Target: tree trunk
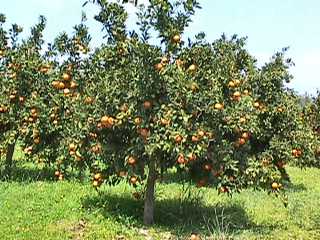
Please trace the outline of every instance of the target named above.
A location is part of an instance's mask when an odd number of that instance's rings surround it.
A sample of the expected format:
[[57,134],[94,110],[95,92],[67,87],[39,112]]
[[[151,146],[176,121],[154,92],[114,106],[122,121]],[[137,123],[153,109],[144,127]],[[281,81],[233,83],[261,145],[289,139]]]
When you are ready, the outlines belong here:
[[154,195],[155,191],[156,171],[156,162],[153,160],[151,160],[149,164],[149,172],[147,182],[147,187],[145,196],[144,207],[144,224],[147,225],[152,225],[154,222],[154,209],[155,197]]
[[7,146],[7,150],[5,164],[5,171],[4,171],[6,176],[10,177],[11,175],[12,166],[13,162],[13,156],[15,148],[16,141],[14,141],[14,142],[10,144]]

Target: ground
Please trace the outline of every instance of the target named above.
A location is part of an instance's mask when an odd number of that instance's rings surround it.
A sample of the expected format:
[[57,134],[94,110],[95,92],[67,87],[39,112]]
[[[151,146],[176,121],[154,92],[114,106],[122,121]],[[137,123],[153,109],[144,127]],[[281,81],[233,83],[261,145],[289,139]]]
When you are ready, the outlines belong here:
[[170,181],[173,177],[169,176],[168,180],[157,184],[157,198],[155,218],[156,225],[149,229],[145,229],[142,224],[143,200],[135,200],[132,196],[134,189],[123,182],[115,187],[103,187],[100,194],[94,190],[89,182],[81,182],[74,180],[57,182],[51,178],[53,174],[52,170],[44,171],[30,164],[15,168],[12,180],[0,182],[0,239],[4,240],[21,239],[43,239],[52,240],[75,239],[73,240],[92,239],[97,240],[104,239],[117,240],[162,239],[188,239],[192,232],[199,233],[203,239],[284,239],[320,239],[320,192],[319,169],[310,168],[302,170],[295,167],[287,168],[293,181],[288,190],[289,204],[286,209],[280,200],[264,192],[256,192],[252,190],[247,190],[230,198],[223,195],[218,195],[215,189],[189,187],[181,182]]

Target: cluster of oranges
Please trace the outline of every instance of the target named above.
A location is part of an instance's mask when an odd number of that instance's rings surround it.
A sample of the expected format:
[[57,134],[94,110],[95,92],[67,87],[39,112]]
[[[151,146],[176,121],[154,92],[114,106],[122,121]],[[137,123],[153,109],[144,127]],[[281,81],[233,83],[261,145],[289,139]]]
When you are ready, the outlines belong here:
[[292,150],[292,154],[295,158],[299,158],[302,154],[302,150],[300,149],[294,149]]
[[97,188],[100,187],[103,182],[103,178],[101,173],[96,173],[96,175],[95,173],[93,177],[93,181],[92,183],[93,187]]
[[62,180],[64,179],[64,176],[62,172],[58,170],[56,170],[54,174],[57,179],[61,181]]
[[69,96],[71,94],[71,90],[75,90],[78,86],[79,85],[75,82],[77,81],[72,80],[72,77],[70,72],[72,71],[72,67],[73,66],[69,65],[66,72],[62,73],[61,80],[55,81],[52,82],[53,89],[54,88],[58,90],[63,90],[63,92],[65,96]]

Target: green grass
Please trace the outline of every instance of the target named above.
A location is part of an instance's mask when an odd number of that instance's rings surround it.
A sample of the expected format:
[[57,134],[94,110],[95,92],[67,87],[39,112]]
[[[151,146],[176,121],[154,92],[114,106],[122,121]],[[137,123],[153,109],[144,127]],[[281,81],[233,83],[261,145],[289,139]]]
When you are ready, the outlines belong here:
[[288,191],[289,205],[286,209],[280,200],[263,192],[256,192],[249,190],[235,195],[231,198],[217,194],[216,190],[204,188],[200,189],[184,186],[180,183],[159,183],[157,186],[156,225],[149,229],[144,229],[142,222],[143,203],[132,198],[133,189],[124,183],[114,187],[103,187],[101,195],[97,193],[88,182],[69,181],[57,182],[48,177],[52,170],[43,171],[28,163],[24,168],[15,168],[12,180],[0,182],[0,239],[60,239],[136,239],[187,239],[193,231],[201,234],[203,239],[320,239],[320,181],[318,181],[320,170],[311,168],[304,170],[292,167],[288,169],[292,179],[292,185]]

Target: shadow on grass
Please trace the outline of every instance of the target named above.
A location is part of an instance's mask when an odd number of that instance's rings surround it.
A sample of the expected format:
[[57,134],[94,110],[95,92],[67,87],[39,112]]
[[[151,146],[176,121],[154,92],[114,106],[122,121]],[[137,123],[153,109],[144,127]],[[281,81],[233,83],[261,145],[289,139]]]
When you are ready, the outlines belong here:
[[[167,199],[156,201],[155,212],[155,227],[181,237],[189,236],[193,232],[197,232],[206,235],[217,234],[227,236],[233,236],[238,234],[245,229],[259,234],[266,235],[273,231],[277,227],[276,225],[260,226],[255,225],[250,221],[249,217],[241,204],[229,202],[225,204],[218,204],[214,206],[204,206],[203,204],[186,201],[181,201],[178,199]],[[143,201],[138,201],[134,199],[129,195],[122,196],[114,194],[108,195],[103,193],[99,196],[92,196],[82,199],[83,208],[87,211],[99,212],[106,218],[113,218],[119,223],[127,227],[133,226],[138,228],[143,227]]]
[[299,192],[306,191],[307,189],[304,184],[300,183],[301,184],[297,184],[289,183],[287,188],[289,192]]
[[54,177],[54,169],[50,168],[42,168],[44,169],[26,167],[22,166],[13,166],[10,171],[10,176],[7,175],[3,169],[0,173],[0,181],[24,182],[45,181],[51,181],[55,180]]

